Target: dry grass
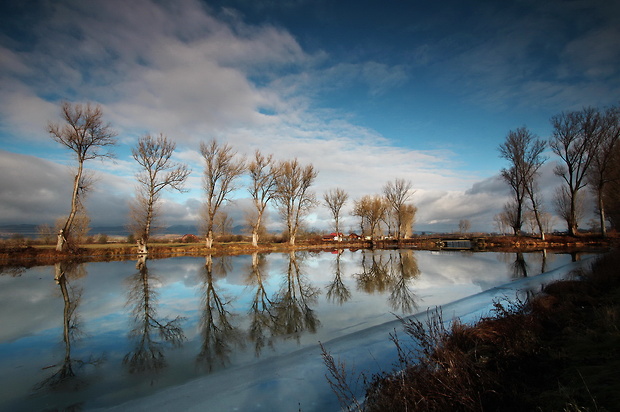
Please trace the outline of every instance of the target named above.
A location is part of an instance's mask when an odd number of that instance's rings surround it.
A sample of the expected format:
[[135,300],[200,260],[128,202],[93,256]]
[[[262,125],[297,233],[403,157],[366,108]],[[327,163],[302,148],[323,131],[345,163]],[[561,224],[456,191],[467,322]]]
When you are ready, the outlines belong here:
[[562,281],[547,286],[544,293],[527,302],[496,302],[493,316],[480,320],[475,326],[468,326],[456,321],[447,327],[439,312],[431,313],[426,321],[404,320],[403,324],[407,339],[392,338],[399,352],[399,364],[394,371],[374,376],[366,386],[366,398],[363,404],[352,397],[345,385],[354,378],[346,375],[345,365],[337,364],[324,350],[324,359],[330,371],[332,384],[336,379],[341,403],[353,410],[378,411],[612,411],[620,405],[620,281],[618,274],[620,256],[616,253],[599,260],[590,271],[574,274],[579,279]]

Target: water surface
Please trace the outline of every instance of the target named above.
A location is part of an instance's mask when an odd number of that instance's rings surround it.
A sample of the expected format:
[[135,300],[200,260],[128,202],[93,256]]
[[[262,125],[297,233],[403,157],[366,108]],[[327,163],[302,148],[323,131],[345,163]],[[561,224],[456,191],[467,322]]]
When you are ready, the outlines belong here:
[[[293,362],[299,350],[361,331],[393,320],[395,315],[405,316],[454,301],[526,276],[533,276],[569,263],[571,255],[444,252],[403,250],[347,251],[340,252],[273,254],[210,258],[181,257],[158,260],[67,264],[4,272],[0,279],[0,369],[0,404],[4,410],[30,410],[108,407],[204,376],[221,374],[228,369],[266,361]],[[204,396],[218,396],[205,388]]]

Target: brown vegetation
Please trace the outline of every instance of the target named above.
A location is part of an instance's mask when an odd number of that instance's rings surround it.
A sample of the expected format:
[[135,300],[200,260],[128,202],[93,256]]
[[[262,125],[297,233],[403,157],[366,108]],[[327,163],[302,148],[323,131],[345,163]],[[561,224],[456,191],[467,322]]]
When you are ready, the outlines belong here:
[[[286,238],[281,236],[266,236],[265,241],[254,247],[249,240],[239,235],[234,235],[219,237],[218,242],[208,249],[203,243],[196,243],[196,235],[185,235],[176,239],[153,239],[149,249],[149,257],[154,258],[162,258],[180,256],[231,255],[288,251],[298,249],[323,250],[372,248],[412,248],[420,250],[439,250],[438,241],[459,237],[455,235],[441,238],[433,236],[420,236],[399,241],[391,239],[371,242],[360,239],[341,242],[323,241],[321,235],[309,236],[292,246],[286,242]],[[135,259],[139,251],[133,242],[119,243],[103,242],[100,235],[97,244],[84,244],[70,251],[64,252],[55,251],[52,246],[21,238],[17,240],[7,240],[4,244],[0,244],[0,265],[21,265],[26,266],[45,265],[67,260],[78,261],[105,261]],[[606,238],[591,236],[572,237],[555,235],[549,235],[544,242],[536,238],[524,236],[473,236],[473,249],[479,251],[532,251],[546,249],[552,251],[563,251],[593,249],[599,251],[605,251],[618,243],[618,237],[615,233]]]
[[346,409],[376,411],[521,411],[528,410],[561,411],[615,410],[620,403],[620,281],[617,272],[620,256],[609,254],[594,264],[592,270],[575,273],[575,279],[561,281],[547,286],[543,293],[527,302],[495,303],[495,316],[483,319],[473,327],[454,322],[447,330],[439,312],[429,318],[426,323],[415,320],[403,320],[405,332],[419,345],[411,346],[394,337],[399,353],[400,365],[395,372],[375,376],[369,383],[364,404],[355,399],[348,390],[345,366],[335,363],[329,354],[324,352],[324,358],[331,374],[332,386]]

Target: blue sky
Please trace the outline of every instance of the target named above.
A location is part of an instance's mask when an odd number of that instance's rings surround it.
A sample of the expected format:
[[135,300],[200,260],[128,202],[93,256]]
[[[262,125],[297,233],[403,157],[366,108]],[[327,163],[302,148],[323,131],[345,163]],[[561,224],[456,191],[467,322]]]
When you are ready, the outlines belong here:
[[[353,199],[380,192],[384,183],[397,177],[411,180],[416,191],[412,198],[418,207],[417,230],[456,230],[459,219],[471,219],[473,230],[493,230],[492,219],[507,200],[508,190],[497,177],[504,163],[496,151],[509,131],[524,125],[543,138],[550,137],[549,117],[564,111],[617,104],[620,94],[620,1],[448,1],[431,4],[419,1],[252,1],[240,0],[164,2],[152,0],[122,1],[121,0],[3,2],[0,8],[0,111],[0,223],[49,223],[68,212],[72,157],[49,138],[45,130],[49,121],[59,121],[59,101],[100,103],[107,119],[119,133],[116,161],[90,163],[99,180],[86,205],[94,225],[127,223],[127,202],[133,197],[135,165],[129,151],[142,133],[163,133],[177,142],[177,160],[187,162],[193,170],[186,194],[166,194],[162,207],[164,223],[193,223],[198,219],[202,167],[198,150],[199,142],[213,138],[232,144],[241,154],[250,154],[257,148],[282,160],[296,157],[303,163],[311,163],[320,171],[314,188],[319,198],[331,187],[344,187]],[[551,172],[556,159],[551,155],[540,182],[550,212],[552,192],[561,182]],[[320,206],[310,218],[310,227],[326,228],[330,214]],[[229,213],[240,221],[247,199],[241,190]],[[352,228],[358,223],[346,216],[345,225]]]

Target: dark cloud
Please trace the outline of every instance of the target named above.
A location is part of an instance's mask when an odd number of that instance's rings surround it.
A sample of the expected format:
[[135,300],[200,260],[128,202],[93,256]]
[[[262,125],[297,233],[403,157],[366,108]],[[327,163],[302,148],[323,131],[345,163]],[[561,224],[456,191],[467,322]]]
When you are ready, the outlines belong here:
[[471,188],[465,191],[465,195],[476,195],[484,193],[485,194],[497,194],[503,196],[508,195],[509,188],[504,180],[498,175],[496,175],[481,181],[473,184]]

